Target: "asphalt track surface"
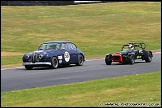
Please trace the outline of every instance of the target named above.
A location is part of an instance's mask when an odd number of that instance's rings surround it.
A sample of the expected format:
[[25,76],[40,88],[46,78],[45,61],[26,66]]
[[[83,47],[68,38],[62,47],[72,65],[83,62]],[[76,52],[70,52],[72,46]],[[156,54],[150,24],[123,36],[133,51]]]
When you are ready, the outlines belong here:
[[161,53],[157,53],[153,55],[152,62],[148,63],[147,63],[143,60],[136,60],[135,64],[131,65],[129,64],[125,65],[113,62],[112,65],[106,65],[104,59],[89,60],[85,61],[83,66],[78,66],[72,65],[67,67],[63,67],[56,69],[43,68],[41,67],[33,68],[33,70],[27,70],[23,67],[19,68],[7,69],[1,69],[1,92],[5,92],[9,91],[26,89],[47,86],[51,86],[61,84],[66,84],[70,83],[87,81],[101,79],[105,78],[109,78],[123,76],[134,74],[148,73],[151,72],[157,71],[161,71]]

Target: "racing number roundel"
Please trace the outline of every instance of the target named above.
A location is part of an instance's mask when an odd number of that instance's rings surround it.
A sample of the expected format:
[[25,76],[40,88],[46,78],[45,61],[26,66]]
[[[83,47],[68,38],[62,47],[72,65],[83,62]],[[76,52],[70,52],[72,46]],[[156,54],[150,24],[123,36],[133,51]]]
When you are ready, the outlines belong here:
[[65,61],[68,62],[69,62],[70,58],[70,54],[67,52],[65,52],[64,55]]

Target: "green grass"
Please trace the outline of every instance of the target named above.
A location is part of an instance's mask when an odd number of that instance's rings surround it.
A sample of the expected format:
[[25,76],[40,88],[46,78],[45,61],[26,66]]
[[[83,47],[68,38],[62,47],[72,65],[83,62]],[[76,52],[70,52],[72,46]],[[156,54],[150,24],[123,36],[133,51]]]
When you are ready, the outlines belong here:
[[[74,42],[85,54],[87,58],[100,57],[104,57],[106,53],[113,53],[120,50],[122,45],[129,42],[145,42],[147,46],[146,49],[152,50],[156,50],[161,49],[161,2],[108,2],[110,3],[86,4],[79,5],[61,6],[1,6],[1,52],[20,52],[25,53],[36,50],[42,42],[54,40],[69,40]],[[15,58],[13,57],[7,57],[1,56],[2,67],[7,64],[15,63],[16,64],[21,63],[21,56]]]
[[[1,62],[1,65],[16,64],[21,63],[23,62],[19,60],[23,59],[22,58],[22,56],[4,56],[3,58],[3,62]],[[20,61],[17,61],[18,60]]]
[[147,103],[147,105],[152,103],[161,106],[161,72],[157,71],[159,72],[154,72],[142,74],[138,74],[132,75],[113,78],[107,78],[99,80],[95,80],[83,82],[68,84],[57,85],[55,86],[43,87],[31,89],[20,90],[8,92],[2,92],[1,95],[1,106],[4,107],[33,107],[37,106],[44,107],[66,107],[64,106],[71,107],[69,106],[76,107],[84,106],[93,107],[98,107],[100,103],[106,104],[111,102],[114,103]]

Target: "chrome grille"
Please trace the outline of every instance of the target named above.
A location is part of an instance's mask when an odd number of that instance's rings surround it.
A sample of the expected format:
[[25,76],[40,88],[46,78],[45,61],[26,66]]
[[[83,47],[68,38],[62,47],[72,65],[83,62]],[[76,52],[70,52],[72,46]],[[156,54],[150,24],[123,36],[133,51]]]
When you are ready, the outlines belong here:
[[33,53],[32,58],[32,63],[35,63],[36,61],[37,56],[36,53]]

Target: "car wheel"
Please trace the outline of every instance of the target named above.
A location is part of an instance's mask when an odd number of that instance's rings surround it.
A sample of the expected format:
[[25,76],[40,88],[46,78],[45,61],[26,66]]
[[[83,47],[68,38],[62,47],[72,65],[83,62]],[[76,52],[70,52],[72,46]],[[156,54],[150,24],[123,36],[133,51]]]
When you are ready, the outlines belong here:
[[152,56],[150,52],[149,51],[146,55],[146,57],[145,61],[147,62],[151,62],[152,60]]
[[106,55],[105,59],[105,63],[108,65],[111,65],[112,61],[112,55],[110,54],[111,55]]
[[78,57],[78,62],[75,64],[78,66],[82,66],[84,61],[84,59],[83,55],[79,54]]
[[32,70],[33,66],[25,65],[25,68],[28,70]]
[[135,62],[135,58],[132,54],[130,57],[130,64],[134,64]]
[[58,65],[58,59],[55,57],[53,57],[51,61],[51,67],[54,69],[58,68],[59,63]]

